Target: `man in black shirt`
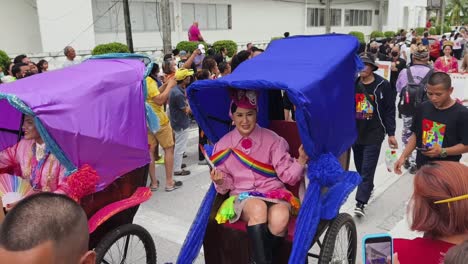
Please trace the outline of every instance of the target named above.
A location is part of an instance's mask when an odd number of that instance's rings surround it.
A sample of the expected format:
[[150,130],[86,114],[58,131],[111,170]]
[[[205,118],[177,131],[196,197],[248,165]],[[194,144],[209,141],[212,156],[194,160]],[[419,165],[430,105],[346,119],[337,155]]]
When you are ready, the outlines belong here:
[[432,74],[428,82],[427,89],[427,94],[429,101],[423,102],[417,110],[413,119],[413,124],[411,128],[412,134],[401,156],[395,165],[395,172],[401,175],[401,167],[414,149],[417,148],[417,153],[416,164],[418,168],[432,161],[438,160],[457,161],[461,160],[461,155],[468,152],[468,109],[461,105],[451,98],[451,94],[453,90],[450,77],[447,73],[437,72]]
[[356,123],[358,132],[358,136],[357,140],[353,146],[354,161],[357,170],[363,179],[357,190],[356,197],[357,202],[355,212],[356,216],[365,216],[364,208],[368,201],[374,186],[374,176],[378,161],[382,143],[387,133],[388,137],[388,142],[391,148],[397,148],[398,144],[395,135],[395,114],[396,110],[394,93],[391,88],[389,82],[373,72],[378,68],[375,62],[374,56],[368,52],[361,55],[361,60],[365,63],[365,67],[360,73],[360,77],[357,81],[355,91],[356,113]]

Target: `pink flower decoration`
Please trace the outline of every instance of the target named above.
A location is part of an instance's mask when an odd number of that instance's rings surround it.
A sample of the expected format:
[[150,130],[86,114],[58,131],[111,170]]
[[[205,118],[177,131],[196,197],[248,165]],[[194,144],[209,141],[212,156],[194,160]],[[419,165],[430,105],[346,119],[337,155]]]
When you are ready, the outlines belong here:
[[252,140],[248,138],[244,139],[241,142],[241,144],[242,148],[246,149],[250,149],[252,146]]

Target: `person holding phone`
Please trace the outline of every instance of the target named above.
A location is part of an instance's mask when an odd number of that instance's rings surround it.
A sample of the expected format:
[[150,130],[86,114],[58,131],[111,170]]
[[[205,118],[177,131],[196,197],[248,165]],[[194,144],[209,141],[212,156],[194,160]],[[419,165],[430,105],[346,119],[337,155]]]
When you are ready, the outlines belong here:
[[468,167],[460,163],[451,161],[435,161],[423,166],[416,174],[414,180],[414,192],[408,209],[411,226],[411,230],[424,233],[423,237],[413,239],[393,238],[394,252],[398,254],[399,263],[406,264],[420,263],[429,264],[437,264],[442,263],[445,253],[454,246],[462,243],[468,239]]
[[414,149],[417,149],[416,166],[418,168],[432,161],[438,160],[459,161],[463,153],[468,153],[468,109],[455,101],[451,96],[453,89],[450,76],[442,72],[434,72],[428,80],[427,89],[427,96],[430,100],[420,104],[413,118],[413,123],[411,129],[412,133],[404,150],[400,158],[395,164],[395,173],[401,174],[401,168]]

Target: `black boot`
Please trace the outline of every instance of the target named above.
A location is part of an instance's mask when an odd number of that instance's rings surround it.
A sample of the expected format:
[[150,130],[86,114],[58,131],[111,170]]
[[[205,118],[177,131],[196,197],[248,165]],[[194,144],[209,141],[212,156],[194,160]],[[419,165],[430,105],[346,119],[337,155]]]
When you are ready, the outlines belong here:
[[267,239],[269,242],[269,247],[267,248],[270,252],[271,253],[266,253],[271,255],[272,262],[277,258],[280,252],[280,249],[285,237],[277,236],[273,235],[267,227]]
[[266,223],[262,223],[264,224],[260,224],[249,226],[247,226],[247,232],[249,236],[250,241],[252,245],[253,253],[253,260],[255,264],[271,264],[272,262],[271,253],[266,255],[266,252],[271,252],[271,248],[269,247],[269,243],[267,237],[267,232],[268,228]]

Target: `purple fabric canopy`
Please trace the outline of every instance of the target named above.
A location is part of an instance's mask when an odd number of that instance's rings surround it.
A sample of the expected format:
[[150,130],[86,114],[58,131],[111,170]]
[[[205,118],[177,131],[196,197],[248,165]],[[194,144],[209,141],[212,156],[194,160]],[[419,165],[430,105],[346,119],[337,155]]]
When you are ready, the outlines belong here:
[[[54,139],[70,161],[78,168],[85,164],[92,166],[98,173],[101,178],[98,187],[99,191],[120,176],[136,168],[146,165],[149,161],[144,96],[142,82],[145,72],[145,66],[141,61],[134,59],[101,59],[99,60],[88,60],[80,64],[60,70],[53,71],[36,75],[10,83],[0,85],[0,95],[4,94],[16,96],[30,108],[40,120],[50,135]],[[21,121],[21,113],[10,105],[7,100],[0,100],[0,151],[16,142],[11,130],[19,130]]]

